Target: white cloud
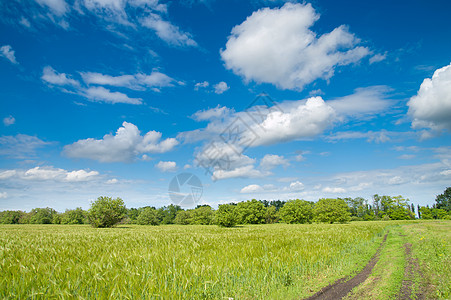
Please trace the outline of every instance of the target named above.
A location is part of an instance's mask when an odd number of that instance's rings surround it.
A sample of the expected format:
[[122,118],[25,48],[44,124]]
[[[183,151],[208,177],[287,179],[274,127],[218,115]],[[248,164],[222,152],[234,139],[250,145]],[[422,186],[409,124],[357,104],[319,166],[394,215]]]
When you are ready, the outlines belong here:
[[119,92],[112,92],[108,89],[101,86],[97,86],[95,87],[91,87],[80,92],[81,95],[92,101],[104,102],[113,104],[120,103],[139,105],[143,103],[141,98],[129,98],[126,94]]
[[161,16],[153,13],[151,13],[146,17],[141,20],[141,25],[148,28],[153,29],[156,33],[158,37],[169,44],[176,46],[189,46],[196,47],[197,43],[191,38],[190,34],[181,31],[179,27],[176,26],[165,20],[163,20]]
[[225,49],[221,51],[221,56],[225,63],[226,68],[243,77],[248,81],[253,80],[257,82],[271,83],[283,89],[299,89],[319,78],[328,80],[333,76],[336,67],[351,64],[357,62],[370,53],[369,48],[356,46],[361,41],[348,31],[347,26],[339,26],[331,32],[319,36],[309,29],[320,17],[310,4],[300,4],[286,3],[282,8],[264,8],[255,12],[241,24],[234,27],[228,40]]
[[294,181],[296,182],[291,182],[289,188],[290,190],[295,191],[299,191],[304,189],[305,188],[303,183],[299,181]]
[[435,131],[439,131],[445,129],[451,131],[451,64],[435,71],[432,78],[425,78],[416,95],[411,98],[407,104],[409,107],[408,113],[412,118],[412,127],[415,129],[427,128]]
[[4,199],[8,197],[8,194],[5,192],[0,192],[0,199]]
[[119,182],[118,179],[114,178],[110,179],[105,182],[108,184],[117,184]]
[[254,178],[267,176],[266,174],[261,172],[260,170],[256,170],[253,165],[246,165],[248,166],[239,167],[229,170],[218,169],[213,172],[212,179],[217,180],[227,179],[232,178]]
[[68,10],[68,6],[66,2],[63,0],[34,0],[37,2],[42,6],[47,6],[52,12],[54,14],[58,16],[62,16],[65,15]]
[[67,74],[63,73],[59,73],[54,70],[51,66],[45,66],[43,70],[42,80],[43,80],[48,83],[59,86],[63,86],[67,85],[72,86],[80,86],[79,82],[71,78]]
[[51,143],[43,141],[35,136],[31,136],[22,134],[19,134],[15,136],[0,136],[0,155],[3,155],[9,157],[21,159],[27,158],[34,157],[37,149],[50,145]]
[[449,170],[445,170],[439,173],[442,175],[446,176],[450,176],[451,174],[451,169]]
[[10,62],[14,64],[18,64],[15,57],[15,52],[10,45],[5,45],[0,48],[0,56],[2,56],[9,60]]
[[301,101],[282,107],[282,111],[269,112],[261,123],[255,124],[251,126],[251,130],[246,131],[240,139],[247,140],[252,139],[256,136],[258,136],[252,146],[268,145],[305,138],[309,138],[320,134],[331,125],[335,118],[335,113],[333,109],[323,101],[322,97],[313,97],[305,101]]
[[[122,92],[112,91],[103,86],[125,87],[134,90],[144,91],[149,88],[154,91],[160,92],[160,88],[174,86],[175,83],[183,86],[183,82],[177,82],[172,78],[161,72],[155,71],[150,74],[146,74],[140,73],[132,75],[126,75],[114,76],[91,72],[79,72],[82,78],[87,87],[83,87],[77,80],[71,78],[71,76],[64,73],[58,73],[50,66],[46,66],[43,71],[42,79],[46,82],[59,87],[61,91],[65,93],[76,94],[85,98],[91,101],[110,103],[110,104],[121,103],[139,105],[143,103],[142,98],[132,98]],[[155,108],[153,109],[159,111],[159,109]]]
[[326,187],[321,190],[325,193],[334,194],[346,193],[346,189],[339,187]]
[[155,166],[163,172],[174,172],[178,169],[177,168],[176,162],[172,161],[160,161]]
[[384,111],[393,104],[387,99],[388,95],[387,94],[392,90],[386,86],[371,86],[369,87],[355,89],[354,93],[343,97],[334,99],[327,102],[337,113],[344,117],[348,116],[355,117],[360,117],[373,114]]
[[416,157],[416,155],[410,154],[405,154],[398,156],[398,159],[407,160],[412,159]]
[[207,81],[202,81],[204,82],[199,82],[195,84],[194,90],[198,91],[199,89],[203,88],[207,88],[209,86],[209,82]]
[[39,167],[39,166],[28,170],[24,172],[23,178],[27,180],[35,180],[40,181],[53,180],[65,182],[81,182],[88,181],[97,177],[100,174],[96,171],[87,171],[83,170],[67,171],[63,169],[50,167]]
[[240,193],[251,193],[262,192],[264,189],[259,185],[255,184],[251,184],[251,185],[246,186],[241,189]]
[[406,182],[402,177],[398,176],[396,176],[389,178],[388,183],[388,184],[393,185],[397,185],[402,184]]
[[332,135],[326,137],[327,140],[332,141],[337,141],[351,139],[367,139],[368,142],[383,143],[391,140],[390,135],[400,134],[398,133],[389,132],[385,130],[380,130],[382,131],[372,132],[374,131],[362,132],[350,131],[338,132]]
[[3,123],[5,126],[9,126],[14,124],[16,120],[15,119],[14,117],[10,115],[11,116],[6,117],[3,119]]
[[265,170],[270,170],[278,166],[282,166],[286,167],[290,165],[288,160],[283,157],[278,155],[267,154],[261,159],[260,164],[261,168]]
[[0,174],[0,180],[8,179],[9,178],[15,176],[17,172],[15,171],[17,170],[8,170],[4,171],[1,171]]
[[220,82],[215,85],[214,84],[215,93],[217,94],[221,94],[230,89],[230,87],[228,86],[226,82],[222,81]]
[[369,59],[369,63],[371,64],[375,63],[380,62],[386,59],[387,55],[387,52],[383,53],[385,54],[376,54]]
[[197,121],[203,121],[221,118],[223,118],[228,115],[233,111],[226,107],[227,106],[222,106],[222,107],[218,104],[215,108],[204,110],[200,110],[193,114],[191,117]]
[[28,19],[24,18],[26,17],[21,17],[20,21],[18,22],[25,27],[30,28],[31,28],[31,24]]
[[174,86],[175,80],[167,75],[157,71],[153,71],[150,75],[145,74],[141,74],[114,76],[91,72],[82,72],[81,75],[85,83],[89,85],[93,84],[96,85],[106,85],[118,87],[125,87],[130,89],[139,90],[144,90],[148,87],[152,88],[157,87],[157,88]]
[[115,135],[109,134],[105,135],[102,139],[98,140],[91,138],[80,140],[64,147],[64,154],[69,157],[74,158],[86,158],[100,161],[101,162],[126,162],[131,161],[141,154],[148,153],[163,153],[172,150],[178,143],[177,139],[171,138],[161,140],[162,133],[151,131],[142,136],[136,125],[124,121],[122,125],[117,131]]

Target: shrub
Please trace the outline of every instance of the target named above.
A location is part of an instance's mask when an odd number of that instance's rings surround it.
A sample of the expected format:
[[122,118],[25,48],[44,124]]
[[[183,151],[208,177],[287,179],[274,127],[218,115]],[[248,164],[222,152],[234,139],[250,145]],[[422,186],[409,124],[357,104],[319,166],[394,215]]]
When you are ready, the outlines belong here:
[[85,212],[81,207],[71,210],[67,210],[62,214],[61,219],[61,224],[84,224],[85,222],[85,217],[86,219]]
[[101,228],[108,227],[112,227],[121,221],[125,216],[127,211],[124,203],[121,198],[112,199],[111,197],[107,197],[101,196],[95,201],[91,203],[91,207],[88,212],[88,220],[90,224],[94,227]]
[[144,208],[143,208],[136,220],[137,224],[142,225],[159,225],[158,213],[157,212],[153,207],[146,207]]
[[314,211],[314,219],[319,222],[333,223],[336,222],[344,223],[350,221],[350,215],[348,206],[343,199],[329,199],[331,198],[326,199],[322,198],[315,204]]
[[313,203],[303,200],[295,199],[297,200],[291,200],[286,203],[280,210],[279,214],[283,222],[290,224],[296,224],[311,223],[313,216]]
[[236,225],[237,223],[237,218],[235,208],[236,210],[236,206],[231,204],[222,204],[224,205],[219,205],[218,209],[215,213],[215,223],[220,226],[225,227],[232,227]]

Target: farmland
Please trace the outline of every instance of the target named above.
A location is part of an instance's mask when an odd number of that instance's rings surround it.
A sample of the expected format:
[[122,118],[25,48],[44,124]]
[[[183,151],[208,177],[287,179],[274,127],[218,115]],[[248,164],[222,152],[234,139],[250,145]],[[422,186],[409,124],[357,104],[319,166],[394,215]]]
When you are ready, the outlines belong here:
[[377,264],[367,281],[352,291],[348,298],[362,299],[362,295],[369,295],[373,298],[395,298],[402,286],[406,261],[403,245],[410,242],[412,255],[418,263],[423,276],[413,275],[413,294],[420,290],[434,298],[446,298],[450,296],[449,284],[450,272],[450,221],[375,221],[371,222],[354,222],[347,224],[283,224],[249,225],[227,228],[197,225],[180,225],[150,226],[124,225],[114,228],[100,229],[82,225],[0,225],[0,298],[47,298],[60,297],[69,298],[176,299],[276,299],[305,298],[340,278],[352,275],[361,270],[374,254],[381,243],[384,235],[388,233],[387,242],[379,257],[386,265]]

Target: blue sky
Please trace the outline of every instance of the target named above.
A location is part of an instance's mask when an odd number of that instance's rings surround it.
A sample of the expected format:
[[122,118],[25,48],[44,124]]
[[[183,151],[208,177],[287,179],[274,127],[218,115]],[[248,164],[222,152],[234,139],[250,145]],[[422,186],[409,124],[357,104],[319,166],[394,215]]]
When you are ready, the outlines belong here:
[[122,197],[128,207],[171,205],[167,187],[173,177],[184,172],[196,174],[204,185],[200,203],[213,205],[250,199],[284,200],[298,198],[315,201],[322,197],[363,197],[370,199],[373,194],[402,195],[419,205],[430,204],[451,183],[451,21],[448,16],[451,6],[448,1],[329,1],[295,2],[254,0],[250,1],[68,0],[0,1],[0,119],[0,210],[51,206],[58,210],[79,207],[88,208],[90,202],[101,195]]

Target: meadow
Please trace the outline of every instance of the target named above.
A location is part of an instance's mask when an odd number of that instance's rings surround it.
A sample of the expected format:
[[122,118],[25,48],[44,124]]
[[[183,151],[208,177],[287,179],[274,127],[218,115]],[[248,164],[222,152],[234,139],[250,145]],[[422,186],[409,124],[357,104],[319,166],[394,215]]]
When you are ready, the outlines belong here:
[[[354,222],[347,224],[285,224],[247,225],[230,228],[196,225],[175,225],[153,226],[124,225],[113,228],[102,229],[81,225],[0,225],[0,299],[41,299],[45,298],[108,299],[286,299],[307,297],[340,278],[354,274],[364,267],[376,251],[386,232],[395,230],[409,232],[408,239],[415,243],[413,252],[424,266],[425,278],[432,282],[439,280],[431,275],[435,272],[445,272],[444,282],[433,287],[430,293],[441,291],[443,298],[450,294],[446,287],[450,273],[441,264],[449,262],[450,228],[451,222],[443,221],[435,239],[422,238],[423,249],[417,246],[420,242],[417,235],[425,235],[436,232],[434,222],[403,221]],[[434,254],[435,260],[426,265],[427,252],[442,251]],[[402,258],[398,267],[402,267]]]

